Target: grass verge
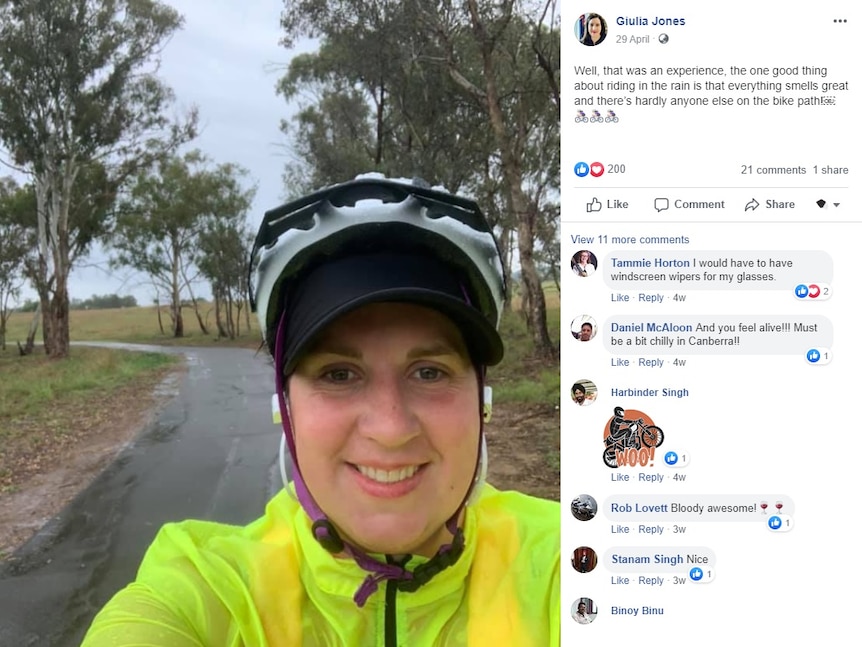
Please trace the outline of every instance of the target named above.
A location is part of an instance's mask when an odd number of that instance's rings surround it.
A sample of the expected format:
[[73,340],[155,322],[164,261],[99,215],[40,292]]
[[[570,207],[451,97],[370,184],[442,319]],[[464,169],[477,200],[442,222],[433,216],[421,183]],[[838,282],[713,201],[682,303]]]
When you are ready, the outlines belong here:
[[489,378],[494,387],[494,399],[498,402],[532,404],[545,404],[559,407],[560,389],[559,342],[559,307],[548,309],[548,321],[549,335],[556,350],[556,356],[552,358],[537,357],[533,349],[533,342],[521,312],[505,312],[501,324],[501,334],[506,346],[506,355],[500,364],[489,371]]
[[[177,338],[160,330],[156,306],[97,310],[72,310],[69,314],[71,341],[112,341],[174,346],[202,346],[211,345],[238,346],[255,348],[259,345],[261,338],[256,316],[248,318],[252,329],[247,329],[245,315],[241,317],[241,335],[235,340],[218,339],[213,321],[214,316],[210,303],[201,306],[201,315],[209,332],[203,334],[192,309],[184,308],[184,337]],[[13,350],[17,341],[24,343],[32,317],[31,313],[12,313],[8,323],[7,342]],[[166,332],[170,330],[170,319],[163,306],[162,324]],[[41,335],[37,335],[37,341],[41,341]]]
[[[556,351],[551,357],[536,356],[532,339],[521,312],[506,312],[501,323],[501,335],[506,345],[506,354],[502,362],[489,370],[489,382],[493,387],[493,414],[488,430],[489,451],[492,458],[489,470],[489,481],[553,500],[559,500],[560,456],[560,372],[558,342],[560,334],[559,301],[554,290],[550,295],[548,291],[548,332]],[[501,461],[509,471],[496,471]]]
[[52,361],[41,355],[19,356],[9,350],[0,353],[0,493],[12,490],[28,476],[39,471],[50,449],[73,441],[93,426],[113,416],[120,422],[123,413],[115,408],[119,393],[128,393],[130,386],[147,394],[177,360],[170,355],[91,348],[73,347],[67,361]]

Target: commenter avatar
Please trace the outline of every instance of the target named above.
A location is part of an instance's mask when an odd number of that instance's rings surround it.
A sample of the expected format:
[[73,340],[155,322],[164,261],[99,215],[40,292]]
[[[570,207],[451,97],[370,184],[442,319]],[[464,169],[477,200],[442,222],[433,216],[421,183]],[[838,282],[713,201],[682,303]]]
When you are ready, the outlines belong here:
[[574,402],[579,406],[587,406],[593,404],[597,395],[597,388],[594,382],[585,378],[574,383],[571,390],[571,396]]
[[571,610],[573,619],[579,624],[591,624],[597,615],[597,608],[591,598],[582,597],[575,601]]
[[589,341],[595,338],[597,333],[595,326],[595,321],[588,315],[582,315],[571,322],[571,332],[574,338],[580,341],[585,342]]
[[586,277],[592,275],[596,270],[597,261],[594,254],[588,250],[580,250],[572,257],[571,264],[572,270],[580,277]]

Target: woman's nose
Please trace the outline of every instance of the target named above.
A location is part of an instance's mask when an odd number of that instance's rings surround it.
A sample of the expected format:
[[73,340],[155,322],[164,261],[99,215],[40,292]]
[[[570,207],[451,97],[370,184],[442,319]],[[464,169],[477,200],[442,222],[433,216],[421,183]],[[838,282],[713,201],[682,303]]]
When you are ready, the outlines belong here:
[[419,433],[420,424],[411,406],[411,400],[404,388],[396,379],[377,380],[367,391],[367,399],[362,418],[361,433],[383,445],[390,446],[401,446]]

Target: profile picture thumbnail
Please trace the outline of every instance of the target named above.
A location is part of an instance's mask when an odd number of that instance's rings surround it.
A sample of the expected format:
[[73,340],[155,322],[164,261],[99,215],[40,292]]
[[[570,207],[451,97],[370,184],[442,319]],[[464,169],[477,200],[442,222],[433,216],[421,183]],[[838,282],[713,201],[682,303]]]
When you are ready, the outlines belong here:
[[596,13],[587,13],[581,15],[576,22],[575,28],[576,36],[581,44],[588,46],[596,46],[602,43],[606,38],[608,31],[607,23],[603,17]]
[[589,573],[597,566],[597,556],[595,550],[590,547],[582,546],[575,549],[572,555],[571,560],[572,566],[576,572],[583,573]]
[[597,387],[593,381],[586,379],[582,379],[574,383],[571,390],[571,396],[576,405],[581,406],[589,406],[595,402],[597,395]]
[[576,340],[583,342],[587,342],[595,339],[597,332],[597,328],[595,320],[588,315],[581,315],[573,320],[571,324],[571,333]]
[[571,609],[573,619],[579,624],[590,624],[595,620],[598,610],[593,600],[587,597],[581,597],[574,602]]
[[571,511],[573,516],[580,521],[588,521],[592,519],[596,516],[598,507],[596,499],[592,496],[588,494],[581,494],[572,500],[571,505]]
[[578,250],[573,256],[571,260],[571,267],[573,272],[580,277],[587,277],[591,275],[596,271],[597,265],[597,258],[590,250]]

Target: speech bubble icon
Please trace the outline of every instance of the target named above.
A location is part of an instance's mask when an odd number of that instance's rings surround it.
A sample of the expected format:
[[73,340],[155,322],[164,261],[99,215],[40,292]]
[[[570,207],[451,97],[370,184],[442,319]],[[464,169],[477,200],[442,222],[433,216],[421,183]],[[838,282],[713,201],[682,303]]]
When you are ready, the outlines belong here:
[[669,209],[669,199],[665,198],[655,198],[654,203],[654,207],[658,213],[659,212]]

